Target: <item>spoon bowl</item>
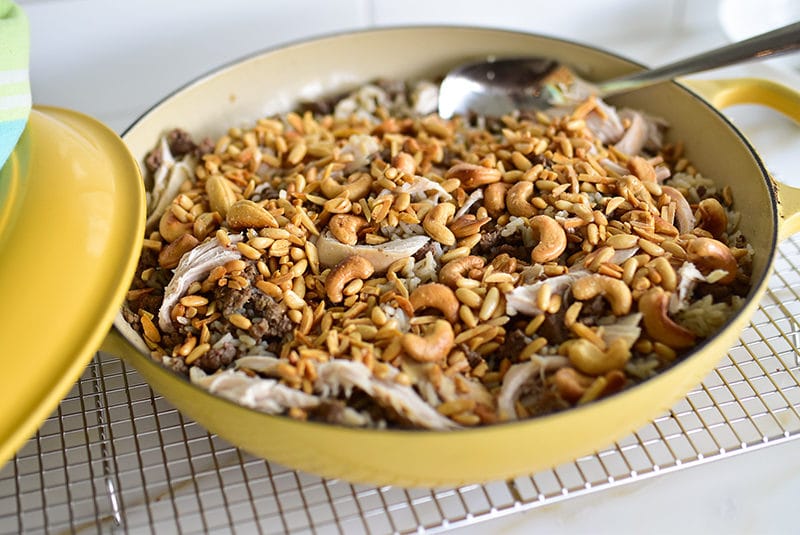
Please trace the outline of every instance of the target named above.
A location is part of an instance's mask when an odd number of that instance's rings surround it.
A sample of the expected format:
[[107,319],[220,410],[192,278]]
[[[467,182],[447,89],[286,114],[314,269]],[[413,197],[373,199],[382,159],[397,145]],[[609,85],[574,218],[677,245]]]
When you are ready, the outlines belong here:
[[440,85],[438,108],[439,114],[446,119],[458,114],[476,113],[489,116],[499,116],[515,110],[539,110],[548,108],[565,100],[563,89],[570,85],[570,93],[581,98],[593,94],[601,98],[645,87],[683,75],[705,71],[738,63],[776,56],[796,51],[800,46],[800,21],[769,32],[660,67],[605,81],[590,83],[580,78],[566,66],[550,58],[542,57],[488,58],[459,66],[447,74]]

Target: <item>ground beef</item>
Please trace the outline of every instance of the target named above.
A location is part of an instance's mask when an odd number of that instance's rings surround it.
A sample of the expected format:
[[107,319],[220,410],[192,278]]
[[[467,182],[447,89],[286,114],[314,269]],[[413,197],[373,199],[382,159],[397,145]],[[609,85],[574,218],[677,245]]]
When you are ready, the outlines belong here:
[[530,262],[530,255],[531,249],[525,246],[520,233],[515,233],[510,236],[505,237],[501,235],[502,227],[498,227],[493,229],[482,231],[481,240],[477,245],[476,254],[490,258],[494,258],[502,254],[507,254],[512,257],[526,262]]
[[429,241],[416,252],[413,256],[414,260],[417,262],[425,258],[426,254],[435,250],[435,241]]
[[471,368],[477,367],[484,359],[480,354],[473,350],[465,343],[458,346],[464,353]]
[[505,243],[497,247],[490,251],[490,258],[494,258],[502,254],[506,254],[519,260],[530,262],[531,260],[531,249],[522,244],[521,239],[518,244]]
[[215,144],[211,138],[205,138],[195,147],[194,152],[195,157],[199,159],[204,155],[212,153],[214,150]]
[[164,347],[173,347],[182,345],[186,341],[187,333],[182,331],[189,327],[182,327],[176,331],[169,333],[161,333],[161,345]]
[[347,400],[347,404],[356,411],[368,414],[371,419],[376,422],[385,421],[393,427],[409,429],[416,427],[409,422],[407,418],[388,405],[384,406],[379,404],[360,389],[355,387]]
[[519,356],[522,351],[531,340],[519,328],[511,331],[507,334],[503,343],[494,353],[494,358],[499,362],[506,358],[512,362],[517,362]]
[[[600,317],[608,315],[610,308],[606,300],[601,296],[597,296],[589,300],[584,301],[581,310],[581,322],[587,325],[595,325]],[[562,307],[565,311],[568,306]]]
[[379,79],[374,83],[387,93],[388,99],[394,101],[403,96],[408,92],[404,81],[397,79]]
[[564,323],[564,319],[567,307],[563,306],[554,314],[545,314],[544,320],[536,333],[547,339],[549,345],[558,345],[570,338],[571,333]]
[[247,333],[258,341],[263,338],[274,339],[283,339],[293,331],[293,325],[287,316],[285,306],[277,302],[271,297],[265,294],[251,283],[256,280],[258,273],[256,267],[251,262],[241,274],[251,282],[250,286],[240,289],[232,289],[226,286],[215,288],[214,293],[214,298],[217,302],[217,308],[225,318],[235,313],[242,314],[251,319],[252,325]]
[[[199,158],[214,151],[214,142],[209,138],[204,138],[199,145],[194,142],[190,134],[182,129],[177,128],[167,133],[167,143],[172,156],[177,159],[188,154],[192,154]],[[145,159],[145,166],[150,173],[156,172],[163,162],[163,156],[160,145],[150,151]]]
[[477,246],[477,254],[483,255],[496,247],[502,240],[502,236],[500,235],[501,229],[496,227],[489,230],[487,226],[481,234],[481,238]]
[[177,373],[185,376],[189,374],[189,369],[182,358],[173,357],[170,357],[162,359],[162,364],[169,369],[174,371]]
[[[285,311],[279,310],[275,310],[275,314],[268,318],[257,318],[252,321],[252,325],[249,331],[250,335],[257,339],[266,338],[277,338],[282,339],[292,332],[292,324],[285,315]],[[276,309],[280,308],[276,304]]]
[[224,317],[243,312],[245,306],[250,299],[252,294],[259,291],[251,286],[241,289],[232,289],[227,286],[214,288],[214,299],[217,303],[217,309]]
[[232,342],[226,342],[214,347],[207,352],[195,361],[195,364],[208,373],[212,373],[220,369],[227,367],[234,360],[237,355],[237,348]]
[[302,114],[308,111],[315,115],[326,115],[333,114],[335,108],[339,101],[348,96],[349,92],[343,92],[331,96],[327,98],[321,98],[309,101],[304,101],[300,103],[299,109],[298,113]]
[[155,173],[163,162],[163,157],[160,145],[150,151],[147,155],[145,159],[145,165],[147,169],[150,173]]
[[136,299],[132,299],[129,301],[139,309],[147,311],[157,316],[157,314],[163,300],[163,293],[154,289],[154,290],[148,293],[140,294]]
[[692,301],[698,300],[707,295],[711,295],[714,302],[721,303],[730,303],[734,295],[745,296],[749,288],[748,284],[737,280],[731,284],[725,285],[714,283],[699,282],[694,290]]
[[527,410],[533,414],[542,415],[550,414],[570,407],[572,405],[561,398],[556,389],[552,385],[548,384],[540,377],[536,376],[526,390],[525,394],[520,398],[520,402]]
[[193,152],[197,147],[189,133],[181,129],[177,128],[170,131],[167,135],[167,141],[170,151],[175,158],[178,158]]
[[327,400],[309,411],[309,417],[316,421],[321,421],[329,423],[340,423],[343,419],[343,415],[347,406],[346,402],[336,399],[332,400]]
[[140,331],[140,327],[139,318],[138,314],[137,314],[131,310],[126,306],[122,308],[122,313],[123,317],[128,324],[132,326],[135,330]]

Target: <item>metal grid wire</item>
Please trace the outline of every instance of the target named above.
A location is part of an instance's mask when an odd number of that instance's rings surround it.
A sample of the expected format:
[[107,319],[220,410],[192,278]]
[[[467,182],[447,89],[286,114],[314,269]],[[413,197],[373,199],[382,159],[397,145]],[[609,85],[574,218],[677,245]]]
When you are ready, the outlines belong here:
[[800,312],[800,245],[792,238],[780,246],[774,274],[751,324],[741,333],[739,342],[704,381],[668,412],[610,448],[552,469],[510,481],[437,490],[352,485],[340,480],[327,480],[251,457],[182,416],[162,398],[154,394],[140,375],[115,358],[98,353],[53,415],[0,472],[0,534],[36,531],[106,532],[113,531],[202,533],[220,531],[275,533],[298,531],[321,533],[371,533],[438,531],[528,509],[672,470],[687,469],[701,462],[800,437],[800,328],[794,319]]

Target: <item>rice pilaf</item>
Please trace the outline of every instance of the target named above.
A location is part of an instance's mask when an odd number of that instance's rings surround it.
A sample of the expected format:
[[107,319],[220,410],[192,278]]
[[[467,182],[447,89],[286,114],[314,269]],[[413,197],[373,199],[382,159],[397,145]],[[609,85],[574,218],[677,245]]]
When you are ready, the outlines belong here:
[[245,128],[234,127],[216,141],[197,141],[179,128],[166,133],[147,158],[150,213],[139,266],[123,313],[155,359],[210,391],[260,411],[353,426],[451,429],[540,416],[611,395],[667,369],[703,338],[713,335],[740,305],[749,288],[752,250],[740,232],[731,192],[699,174],[683,156],[681,145],[664,143],[665,122],[636,110],[617,110],[593,96],[544,112],[519,112],[498,118],[458,117],[445,121],[435,113],[435,84],[378,81],[337,99],[321,100],[279,116],[264,118]]

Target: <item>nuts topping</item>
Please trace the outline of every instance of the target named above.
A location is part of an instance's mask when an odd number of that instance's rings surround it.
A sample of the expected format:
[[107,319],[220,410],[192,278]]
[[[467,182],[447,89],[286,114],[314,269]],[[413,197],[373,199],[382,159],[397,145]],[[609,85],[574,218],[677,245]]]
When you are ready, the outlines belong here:
[[278,227],[278,225],[274,217],[265,209],[251,200],[244,199],[235,202],[229,208],[227,212],[226,222],[229,227],[237,230],[251,228]]
[[607,276],[601,275],[590,275],[577,280],[572,286],[572,296],[579,300],[589,300],[599,295],[607,299],[611,306],[611,310],[615,315],[620,316],[628,314],[632,304],[632,295],[630,289],[626,283],[621,280]]
[[371,263],[363,257],[357,256],[352,256],[347,258],[332,268],[325,282],[327,297],[334,303],[339,303],[344,299],[343,292],[346,285],[352,281],[358,279],[365,280],[374,273],[374,269]]
[[227,214],[229,209],[236,200],[236,196],[233,190],[231,183],[221,175],[212,175],[206,180],[205,189],[208,197],[208,201],[212,211],[216,211],[224,218]]
[[707,275],[714,271],[720,270],[726,273],[716,281],[720,284],[729,284],[735,280],[737,273],[738,264],[730,249],[724,244],[715,239],[707,238],[697,238],[690,241],[686,248],[689,261],[695,264],[702,273]]
[[532,217],[535,213],[535,208],[531,205],[530,200],[534,191],[534,185],[530,182],[518,182],[509,189],[506,195],[505,203],[510,214],[515,216],[524,217]]
[[368,222],[361,217],[349,214],[337,214],[331,217],[328,226],[332,234],[341,242],[348,245],[355,245],[358,240],[358,231],[367,226]]
[[441,203],[433,207],[426,215],[423,221],[423,227],[430,237],[444,245],[450,246],[454,244],[456,240],[455,234],[446,225],[447,221],[452,217],[455,212],[455,206],[450,203]]
[[411,333],[404,334],[402,338],[402,347],[410,357],[419,362],[436,362],[445,358],[452,348],[454,344],[454,335],[452,327],[450,323],[440,319],[435,321],[432,328],[425,336],[421,336]]
[[529,222],[531,228],[534,234],[534,239],[538,240],[538,244],[533,249],[531,253],[532,262],[545,263],[556,259],[565,251],[567,243],[566,234],[560,224],[551,217],[544,215],[538,215],[531,218]]
[[727,229],[728,220],[726,210],[714,197],[702,200],[698,205],[696,216],[696,223],[698,227],[708,231],[714,238],[719,238]]
[[440,310],[450,323],[456,323],[458,319],[459,302],[454,292],[449,287],[439,283],[431,283],[419,287],[410,294],[409,300],[415,312],[416,311],[428,308],[434,308]]
[[482,186],[500,181],[502,177],[501,172],[496,169],[468,163],[460,163],[451,167],[446,173],[445,178],[455,178],[460,180],[462,187],[466,190],[471,190]]
[[[491,120],[398,115],[415,107],[398,95],[382,95],[379,83],[325,115],[309,111],[258,120],[251,128],[231,128],[211,150],[173,159],[153,177],[163,195],[149,216],[141,265],[127,299],[133,325],[153,357],[207,384],[227,385],[217,374],[233,374],[239,392],[271,380],[281,399],[264,392],[248,398],[291,417],[340,419],[368,426],[397,425],[447,429],[529,417],[596,400],[664,369],[715,328],[703,323],[710,305],[713,321],[732,313],[747,290],[753,254],[730,217],[732,193],[697,175],[675,146],[631,150],[631,142],[609,147],[591,128],[615,112],[594,98],[557,115],[519,113]],[[639,116],[636,129],[661,128]],[[370,105],[349,116],[344,110]],[[634,127],[621,120],[625,135]]]
[[673,348],[682,349],[693,345],[696,337],[692,332],[674,322],[668,315],[668,307],[670,294],[656,287],[647,291],[638,301],[638,305],[647,334],[655,340]]

